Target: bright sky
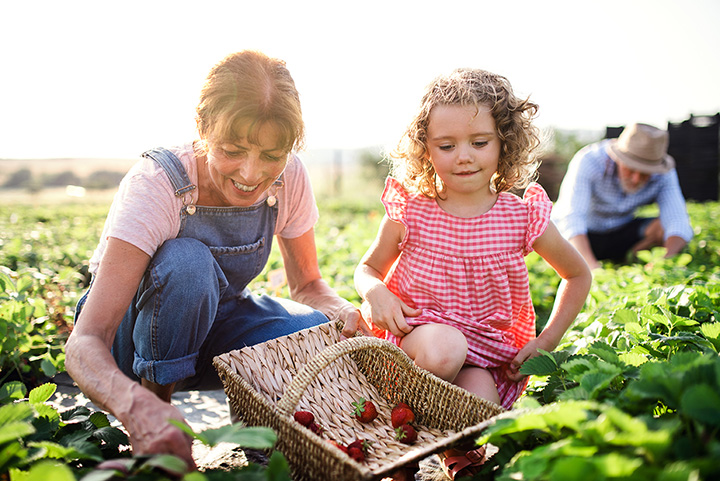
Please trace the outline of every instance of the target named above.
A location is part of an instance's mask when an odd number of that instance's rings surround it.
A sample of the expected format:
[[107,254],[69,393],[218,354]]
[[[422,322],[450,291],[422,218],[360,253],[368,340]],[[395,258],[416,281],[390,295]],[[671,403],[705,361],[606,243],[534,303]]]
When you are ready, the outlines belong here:
[[300,92],[308,134],[307,149],[359,147],[394,144],[418,104],[422,89],[433,77],[457,67],[480,67],[507,76],[517,91],[540,104],[539,125],[568,129],[603,130],[605,126],[641,121],[664,127],[689,116],[720,113],[720,1],[714,0],[507,0],[433,0],[283,1],[263,0],[245,1],[125,0],[121,2],[18,0],[0,2],[0,158],[85,157],[134,157],[150,147],[175,145],[195,138],[194,109],[200,87],[210,67],[231,51],[257,49],[286,61]]

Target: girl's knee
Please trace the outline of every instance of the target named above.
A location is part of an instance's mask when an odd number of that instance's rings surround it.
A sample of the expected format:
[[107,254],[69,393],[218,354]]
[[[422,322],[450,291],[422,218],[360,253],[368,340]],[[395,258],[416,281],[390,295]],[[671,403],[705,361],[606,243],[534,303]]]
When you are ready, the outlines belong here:
[[448,381],[453,381],[465,363],[468,350],[468,343],[463,333],[454,327],[441,324],[417,326],[412,334],[417,330],[419,335],[413,340],[414,360],[419,366]]

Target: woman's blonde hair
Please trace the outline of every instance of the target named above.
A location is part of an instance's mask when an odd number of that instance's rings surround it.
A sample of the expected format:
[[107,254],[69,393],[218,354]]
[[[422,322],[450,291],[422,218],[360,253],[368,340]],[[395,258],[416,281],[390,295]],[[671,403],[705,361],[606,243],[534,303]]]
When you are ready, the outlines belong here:
[[501,192],[516,188],[523,188],[536,177],[539,163],[537,157],[540,144],[540,130],[532,124],[539,107],[527,99],[519,99],[513,92],[511,84],[505,77],[478,69],[456,69],[448,75],[440,76],[427,86],[418,112],[395,149],[389,153],[392,175],[408,189],[433,198],[442,194],[444,186],[437,176],[430,160],[427,144],[427,131],[431,110],[438,105],[484,106],[491,109],[491,114],[495,121],[497,134],[502,143],[497,172],[492,181],[497,192]]
[[289,153],[301,149],[304,141],[304,125],[298,92],[284,61],[270,57],[258,51],[242,51],[227,56],[212,68],[201,91],[200,100],[196,110],[196,119],[199,133],[207,149],[207,142],[236,142],[244,132],[240,129],[247,128],[248,141],[257,145],[260,131],[266,126],[274,128],[278,135],[279,141],[278,147]]

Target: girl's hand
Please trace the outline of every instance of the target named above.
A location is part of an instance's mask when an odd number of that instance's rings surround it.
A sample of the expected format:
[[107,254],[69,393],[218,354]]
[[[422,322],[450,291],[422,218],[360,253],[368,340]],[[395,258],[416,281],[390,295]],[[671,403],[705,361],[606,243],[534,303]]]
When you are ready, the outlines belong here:
[[542,338],[535,338],[527,343],[518,353],[509,365],[506,373],[509,379],[515,382],[519,382],[526,376],[520,373],[519,371],[523,363],[527,360],[540,355],[538,348],[551,353],[557,346],[546,343]]
[[421,314],[423,310],[410,307],[394,294],[383,284],[380,284],[366,294],[367,300],[362,307],[363,317],[380,328],[389,331],[394,335],[398,337],[402,337],[411,332],[414,328],[406,322],[406,317],[415,317]]

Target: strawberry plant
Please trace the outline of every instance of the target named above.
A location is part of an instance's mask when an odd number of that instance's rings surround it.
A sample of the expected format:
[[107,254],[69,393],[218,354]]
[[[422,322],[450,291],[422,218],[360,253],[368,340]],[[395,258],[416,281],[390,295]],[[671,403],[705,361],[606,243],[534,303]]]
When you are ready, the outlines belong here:
[[[696,236],[680,256],[664,260],[662,249],[639,253],[639,260],[595,270],[593,288],[582,312],[555,352],[543,354],[522,366],[523,372],[531,376],[528,390],[515,409],[496,422],[477,440],[498,445],[499,451],[483,467],[476,479],[718,479],[720,475],[716,460],[720,457],[720,371],[718,353],[720,346],[720,203],[687,204]],[[123,479],[168,479],[176,463],[168,458],[130,458],[127,444],[109,430],[101,413],[78,411],[70,413],[51,412],[42,401],[49,391],[40,384],[65,367],[62,346],[72,323],[75,302],[88,283],[87,265],[102,228],[108,205],[4,206],[0,206],[0,396],[0,479],[28,480],[45,479],[98,481],[115,475]],[[326,281],[349,301],[360,303],[352,281],[355,266],[374,238],[383,212],[379,201],[350,203],[319,199],[321,215],[316,230],[319,265]],[[534,252],[526,258],[539,330],[551,312],[559,279]],[[182,479],[288,479],[285,460],[275,457],[267,468],[252,465],[234,473],[185,473]],[[274,249],[265,272],[249,287],[287,297],[287,288],[271,284],[269,274],[283,266],[278,250]]]
[[[145,456],[130,456],[128,435],[112,425],[104,413],[91,411],[85,407],[76,407],[61,413],[45,402],[54,394],[56,386],[51,383],[41,385],[28,392],[22,383],[15,381],[0,386],[0,478],[18,480],[102,481],[114,479],[125,479],[131,481],[182,479],[186,481],[272,480],[289,480],[288,465],[279,451],[271,456],[267,467],[251,465],[234,474],[219,470],[210,470],[203,472],[190,472],[181,459],[167,455]],[[269,449],[275,444],[276,435],[268,428],[245,428],[238,425],[230,425],[195,433],[183,423],[176,425],[195,438],[210,446],[225,442],[257,449]]]
[[0,383],[11,380],[21,381],[30,387],[34,387],[64,369],[64,359],[63,344],[69,329],[68,319],[64,315],[64,311],[55,303],[62,284],[52,284],[48,275],[37,272],[18,275],[4,268],[0,268]]

